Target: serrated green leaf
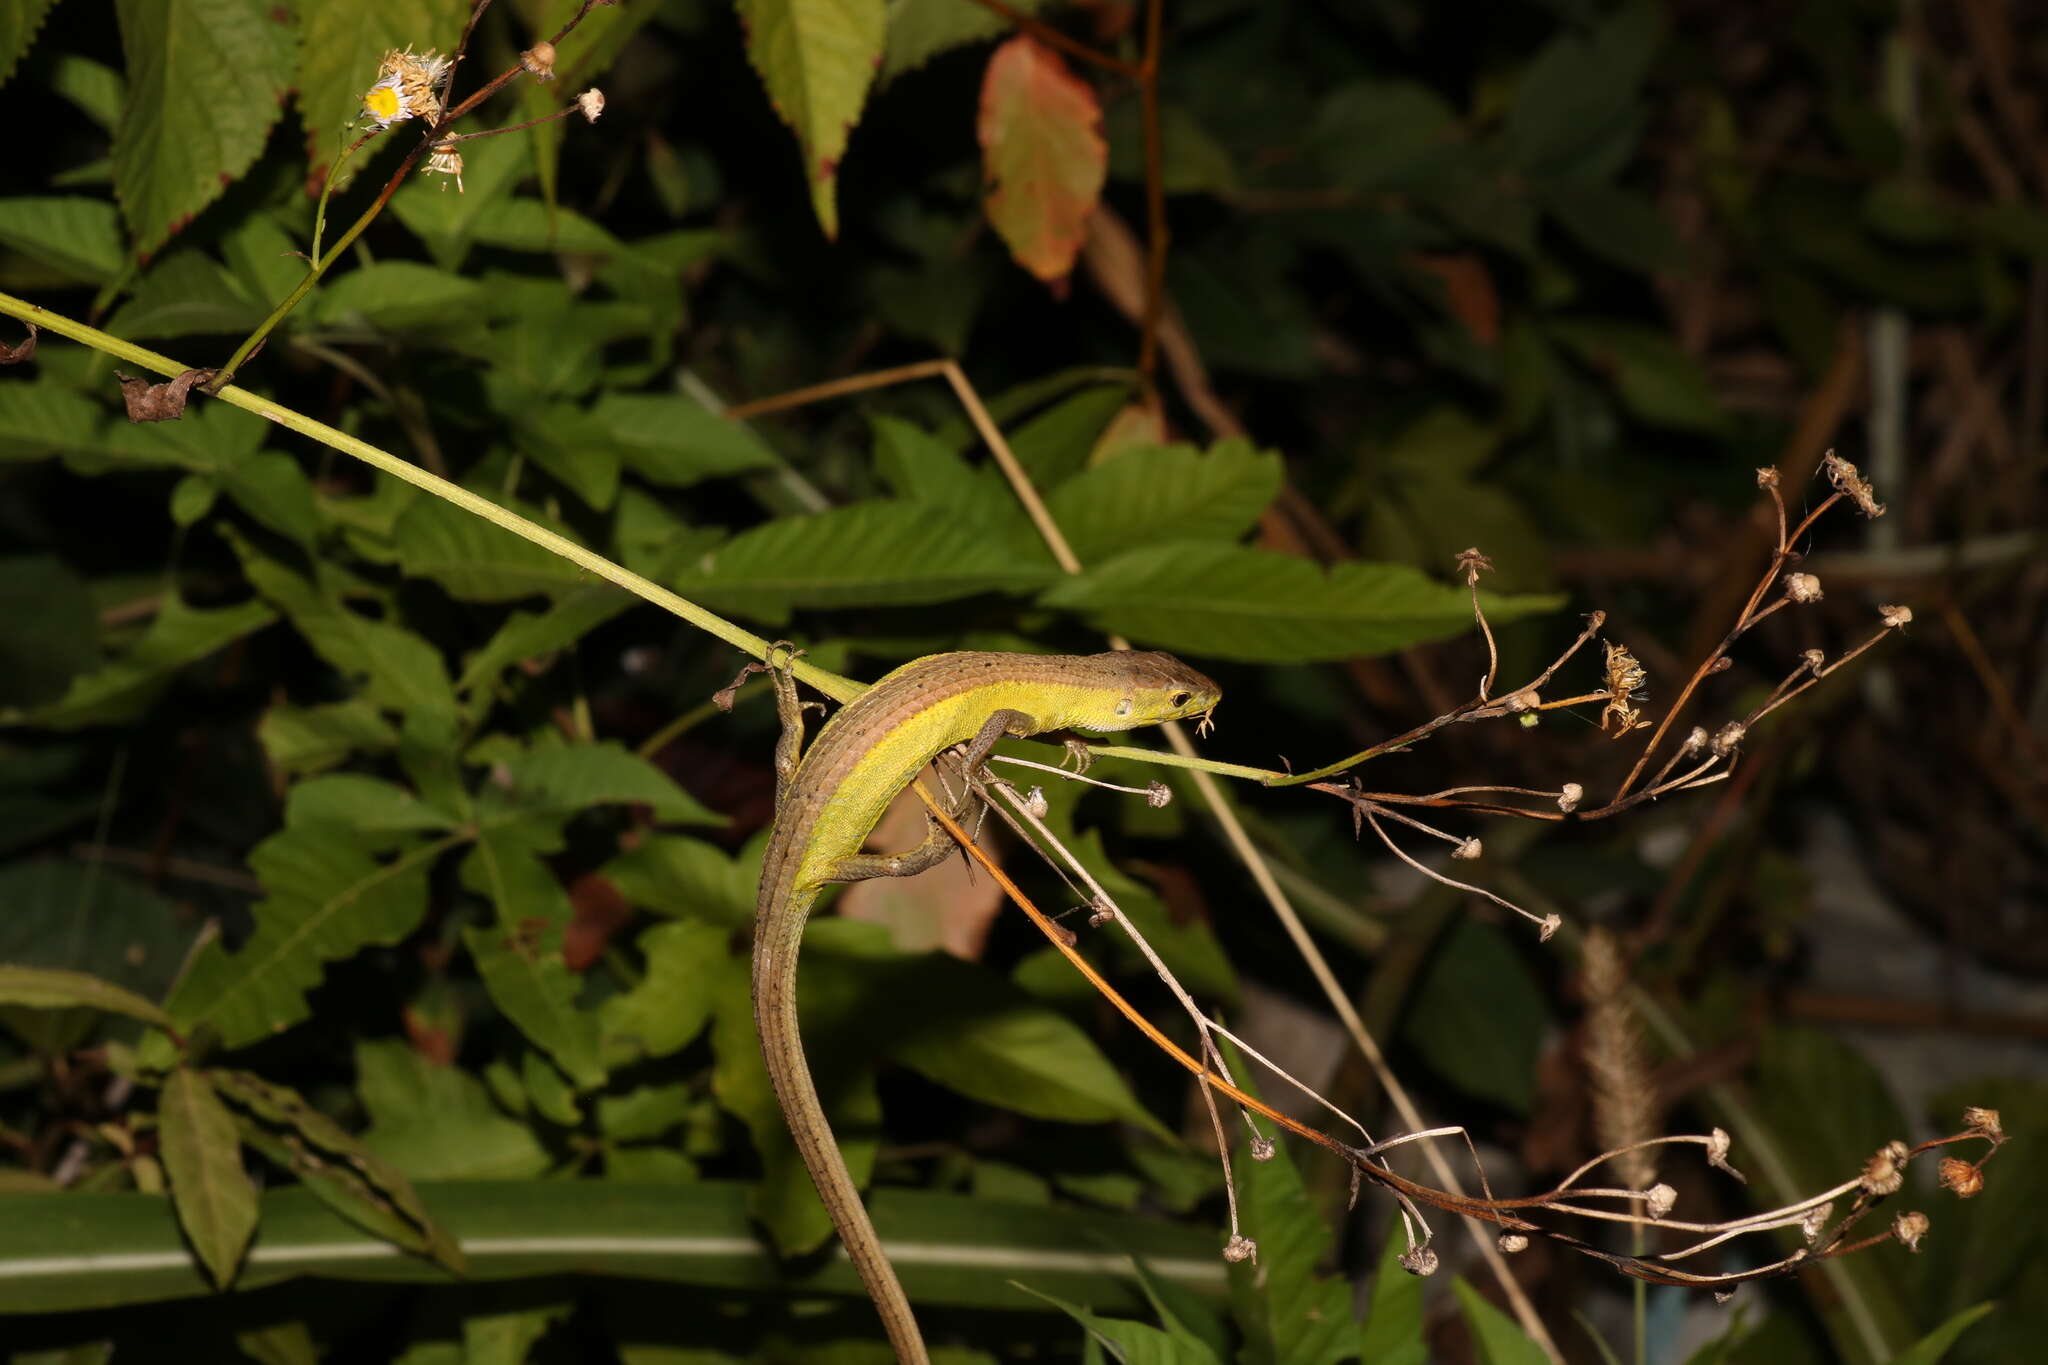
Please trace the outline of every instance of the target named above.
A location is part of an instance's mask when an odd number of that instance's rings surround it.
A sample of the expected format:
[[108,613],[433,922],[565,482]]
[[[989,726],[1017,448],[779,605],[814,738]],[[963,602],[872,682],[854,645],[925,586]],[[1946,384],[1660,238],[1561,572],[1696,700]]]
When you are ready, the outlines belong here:
[[481,649],[467,657],[455,687],[464,693],[494,680],[499,673],[517,664],[570,647],[592,631],[635,605],[638,599],[608,584],[587,582],[562,594],[555,603],[540,613],[515,612]]
[[798,135],[804,173],[821,226],[829,239],[837,236],[836,185],[840,160],[881,60],[887,19],[883,0],[737,0],[750,62],[761,76],[776,112]]
[[392,198],[391,213],[426,245],[438,266],[451,272],[461,265],[480,224],[509,196],[515,185],[534,170],[528,141],[516,136],[491,136],[463,144],[465,190],[461,193],[448,193],[444,178],[416,175]]
[[482,1083],[461,1069],[428,1060],[401,1041],[359,1041],[355,1050],[359,1092],[372,1121],[362,1140],[368,1150],[416,1180],[478,1180],[532,1178],[554,1163],[529,1127],[500,1113]]
[[285,612],[313,649],[337,669],[360,682],[364,699],[400,712],[421,709],[453,712],[456,702],[440,653],[430,642],[392,622],[368,618],[277,563],[236,541],[251,585]]
[[538,199],[514,197],[502,203],[477,223],[472,237],[478,242],[517,251],[554,253],[569,252],[610,256],[625,250],[618,238],[596,223],[570,209],[550,205]]
[[712,922],[681,920],[652,925],[640,934],[637,945],[644,958],[644,976],[629,992],[606,999],[599,1010],[602,1055],[607,1066],[615,1068],[642,1058],[661,1058],[675,1053],[693,1041],[710,1019],[715,985],[724,971],[729,930]]
[[4,85],[13,73],[16,66],[33,44],[49,11],[57,0],[23,0],[0,10],[0,85]]
[[182,1067],[173,1071],[163,1084],[157,1114],[160,1152],[180,1224],[218,1287],[230,1286],[257,1222],[257,1192],[242,1163],[237,1125],[205,1073]]
[[[109,866],[68,859],[20,859],[0,867],[0,960],[18,967],[77,972],[151,1001],[165,993],[190,943],[190,928],[181,923],[177,907],[138,879]],[[22,1005],[0,1005],[9,1030],[39,1052],[54,1054],[76,1047],[95,1034],[122,1036],[133,1030],[124,1022],[86,1008],[60,1008],[53,1003],[32,1009]],[[8,764],[21,768],[25,751],[17,750]]]
[[296,66],[298,32],[290,11],[265,0],[185,0],[169,6],[151,0],[117,0],[116,8],[130,89],[113,152],[115,180],[125,215],[142,251],[151,252],[253,165],[277,119]]
[[[551,592],[567,592],[591,584],[591,575],[563,558],[440,498],[418,498],[400,517],[394,529],[394,549],[406,575],[432,579],[457,598],[468,601],[504,602]],[[550,527],[566,534],[565,527]]]
[[649,480],[671,486],[686,486],[708,479],[775,467],[778,462],[773,452],[744,425],[718,417],[693,399],[680,394],[631,394],[608,392],[592,407],[590,415],[604,430],[628,465]]
[[89,472],[133,463],[177,467],[200,473],[220,473],[254,453],[265,438],[267,423],[247,412],[224,404],[207,403],[194,406],[177,422],[137,423],[115,420],[108,423],[102,439],[104,462]]
[[1123,384],[1096,384],[1065,397],[1006,434],[1014,455],[1040,488],[1053,488],[1082,469],[1102,432],[1130,400],[1131,389]]
[[1626,4],[1585,37],[1568,28],[1552,39],[1520,73],[1507,113],[1503,133],[1508,156],[1526,173],[1611,174],[1614,168],[1607,146],[1618,128],[1626,131],[1620,154],[1625,157],[1636,138],[1642,115],[1637,106],[1639,88],[1662,37],[1663,19],[1658,7],[1645,3]]
[[1044,584],[1055,572],[1049,560],[1023,558],[985,536],[935,516],[920,503],[869,500],[816,515],[782,518],[745,532],[709,554],[676,582],[677,590],[695,599],[779,625],[794,606],[911,605],[947,601],[991,591],[1025,592]]
[[430,1214],[408,1177],[310,1104],[296,1091],[247,1072],[219,1069],[209,1073],[224,1099],[248,1112],[243,1121],[244,1139],[254,1138],[263,1152],[301,1177],[319,1198],[351,1221],[403,1247],[423,1253],[459,1275],[465,1270],[464,1256],[457,1242]]
[[1230,1263],[1229,1274],[1234,1315],[1245,1335],[1243,1359],[1253,1365],[1327,1365],[1350,1354],[1356,1337],[1349,1286],[1343,1280],[1318,1273],[1321,1262],[1330,1254],[1331,1233],[1318,1210],[1310,1203],[1285,1142],[1279,1142],[1269,1160],[1252,1160],[1242,1147],[1232,1154],[1238,1182],[1242,1233],[1257,1244],[1257,1260]]
[[723,825],[726,819],[698,802],[653,764],[613,742],[536,749],[504,763],[501,787],[487,788],[485,809],[492,809],[491,802],[502,799],[522,810],[568,817],[603,803],[643,803],[661,821],[705,825]]
[[[1269,551],[1208,543],[1171,543],[1133,550],[1061,582],[1040,596],[1043,604],[1080,612],[1104,631],[1123,634],[1148,645],[1249,662],[1308,662],[1382,653],[1474,629],[1467,590],[1439,584],[1407,566],[1350,562],[1324,569],[1310,562]],[[1560,599],[1531,596],[1500,597],[1480,594],[1492,625],[1556,609]]]
[[524,834],[506,836],[487,833],[480,837],[460,868],[464,885],[489,899],[497,913],[494,927],[464,929],[464,941],[494,1002],[531,1042],[546,1051],[579,1088],[588,1089],[602,1084],[606,1072],[599,1052],[597,1015],[576,1006],[584,981],[565,964],[561,943],[574,910],[556,875],[523,843]]
[[421,801],[414,793],[388,781],[365,774],[343,773],[310,778],[293,786],[287,799],[286,822],[288,826],[326,825],[373,849],[401,843],[405,834],[446,829],[459,822],[460,816]]
[[1125,550],[1169,540],[1235,540],[1257,523],[1260,513],[1280,490],[1284,472],[1278,455],[1256,450],[1247,440],[1220,441],[1206,452],[1184,445],[1130,449],[1061,483],[1047,498],[1047,507],[1084,564],[1099,562]]
[[1462,1278],[1452,1281],[1461,1312],[1478,1345],[1482,1365],[1546,1365],[1551,1356],[1540,1345],[1527,1336],[1513,1319],[1485,1299]]
[[255,847],[248,861],[268,894],[254,909],[255,930],[239,950],[231,953],[216,939],[202,947],[165,1006],[188,1030],[203,1022],[215,1025],[225,1046],[238,1047],[272,1035],[307,1017],[306,993],[319,983],[327,963],[351,956],[365,946],[395,944],[415,928],[426,910],[428,873],[442,846],[412,847],[385,862],[350,844],[330,826],[288,827]]
[[1362,80],[1343,85],[1322,98],[1308,143],[1329,183],[1369,192],[1410,189],[1441,175],[1447,157],[1456,153],[1457,112],[1431,87],[1408,80]]
[[[870,978],[891,977],[901,983],[897,991],[881,991],[907,1003],[893,1018],[888,1008],[864,1013],[869,1027],[896,1060],[957,1092],[1032,1117],[1071,1122],[1130,1121],[1162,1136],[1168,1132],[1138,1099],[1088,1035],[1066,1017],[1042,1005],[987,969],[937,953],[878,966],[867,962],[862,969]],[[813,990],[825,989],[814,979]]]
[[1542,993],[1526,965],[1501,930],[1469,918],[1460,918],[1436,948],[1402,1023],[1402,1034],[1439,1073],[1470,1094],[1501,1104],[1519,1114],[1527,1114],[1534,1102],[1537,1060],[1548,1018]]
[[677,1083],[641,1086],[624,1094],[601,1097],[597,1106],[599,1130],[610,1140],[621,1142],[654,1140],[683,1124],[696,1106],[697,1100],[689,1084]]
[[709,842],[680,835],[655,833],[606,863],[600,871],[633,905],[663,915],[696,917],[729,928],[747,927],[752,921],[763,840],[757,838],[750,847],[751,857],[736,858]]
[[187,336],[245,333],[261,322],[268,308],[260,301],[247,296],[235,276],[195,247],[183,247],[155,261],[141,277],[132,294],[105,325],[127,338],[173,339]]
[[483,288],[478,282],[421,263],[401,260],[378,262],[351,270],[326,283],[311,300],[310,319],[325,326],[366,326],[401,331],[469,323],[480,302]]
[[120,272],[126,263],[116,207],[106,200],[79,196],[57,197],[20,196],[0,199],[0,243],[64,274],[68,278],[102,284]]
[[373,705],[361,699],[302,708],[280,703],[267,709],[258,725],[257,736],[270,763],[289,776],[306,776],[329,769],[355,755],[385,752],[396,746],[398,733]]
[[58,56],[49,73],[49,86],[53,92],[68,100],[104,131],[111,134],[117,130],[121,110],[126,98],[126,83],[121,73],[110,67],[76,53],[65,53]]
[[[362,129],[363,95],[376,80],[385,52],[396,49],[449,51],[458,39],[468,7],[462,0],[357,0],[345,5],[310,5],[301,10],[304,27],[295,83],[309,163],[315,175],[322,174],[346,141]],[[334,185],[338,194],[368,160],[370,149],[365,149],[344,166]]]
[[127,723],[142,714],[178,672],[275,620],[277,615],[260,601],[217,609],[194,609],[174,594],[168,594],[146,632],[116,660],[73,678],[66,693],[54,703],[22,711],[0,712],[0,724],[27,724],[56,729]]
[[83,395],[46,379],[26,382],[12,380],[0,387],[0,461],[45,459],[57,456],[97,451],[105,409]]
[[117,985],[83,972],[0,963],[0,1005],[16,1005],[42,1009],[85,1008],[115,1012],[161,1027],[171,1027],[171,1019],[159,1006]]

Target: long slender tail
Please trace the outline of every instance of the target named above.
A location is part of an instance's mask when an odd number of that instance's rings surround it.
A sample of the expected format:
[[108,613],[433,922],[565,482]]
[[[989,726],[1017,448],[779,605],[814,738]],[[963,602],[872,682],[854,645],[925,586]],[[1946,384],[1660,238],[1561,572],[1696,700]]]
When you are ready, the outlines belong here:
[[795,994],[797,951],[808,904],[784,904],[758,924],[752,976],[755,1017],[766,1068],[798,1150],[845,1247],[877,1309],[892,1347],[904,1365],[928,1365],[929,1358],[910,1304],[889,1261],[826,1119],[801,1042]]

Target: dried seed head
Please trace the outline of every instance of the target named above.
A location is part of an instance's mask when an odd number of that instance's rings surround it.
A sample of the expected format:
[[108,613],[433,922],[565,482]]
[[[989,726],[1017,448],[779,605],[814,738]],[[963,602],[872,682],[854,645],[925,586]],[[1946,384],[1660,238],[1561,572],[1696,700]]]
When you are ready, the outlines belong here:
[[1433,1275],[1439,1267],[1439,1258],[1432,1248],[1425,1244],[1412,1247],[1399,1258],[1399,1263],[1408,1273],[1420,1277],[1427,1277]]
[[1505,1254],[1512,1255],[1526,1250],[1530,1242],[1526,1235],[1516,1232],[1504,1232],[1499,1236],[1497,1244],[1500,1251]]
[[1895,1193],[1903,1185],[1903,1170],[1910,1157],[1910,1150],[1903,1141],[1893,1140],[1877,1151],[1867,1162],[1860,1178],[1861,1188],[1868,1194],[1883,1196]]
[[442,174],[452,178],[457,187],[459,194],[463,192],[463,179],[464,163],[462,155],[454,149],[454,144],[448,140],[434,145],[426,159],[424,167],[426,171]]
[[1832,1217],[1833,1203],[1830,1202],[1810,1210],[1800,1221],[1799,1225],[1802,1236],[1809,1247],[1817,1243]]
[[1022,807],[1032,819],[1044,819],[1049,812],[1049,804],[1042,786],[1033,786],[1022,796]]
[[1257,1246],[1255,1241],[1238,1234],[1232,1234],[1222,1252],[1223,1259],[1231,1263],[1239,1263],[1249,1260],[1256,1264]]
[[1733,1140],[1725,1130],[1717,1127],[1711,1130],[1706,1148],[1706,1160],[1711,1167],[1721,1170],[1746,1184],[1746,1178],[1728,1160]]
[[1541,694],[1535,687],[1520,689],[1503,700],[1503,706],[1511,714],[1519,714],[1536,710],[1541,706]]
[[1713,1291],[1713,1298],[1717,1305],[1727,1305],[1736,1295],[1739,1290],[1732,1288]]
[[1482,856],[1483,850],[1482,841],[1476,837],[1469,837],[1461,841],[1451,854],[1452,858],[1459,860],[1475,860]]
[[1155,779],[1148,786],[1146,793],[1146,804],[1152,808],[1163,808],[1172,801],[1172,790],[1164,781]]
[[1539,942],[1548,942],[1562,926],[1562,920],[1560,914],[1552,913],[1541,919],[1539,927]]
[[1605,681],[1608,700],[1601,714],[1600,729],[1607,733],[1610,722],[1615,723],[1614,735],[1618,738],[1648,723],[1640,720],[1640,708],[1630,705],[1631,701],[1639,699],[1647,676],[1646,671],[1625,646],[1605,642]]
[[1883,625],[1889,629],[1900,629],[1911,623],[1914,618],[1911,608],[1905,605],[1881,604],[1878,609]]
[[1938,1166],[1939,1183],[1960,1198],[1972,1197],[1981,1191],[1984,1183],[1981,1170],[1975,1163],[1951,1157],[1942,1159]]
[[1813,648],[1802,652],[1801,659],[1804,665],[1815,674],[1819,674],[1826,662],[1826,657],[1823,649]]
[[1254,1134],[1248,1144],[1251,1157],[1255,1161],[1263,1162],[1271,1160],[1275,1155],[1276,1147],[1272,1138],[1264,1135]]
[[1705,749],[1709,741],[1709,735],[1705,727],[1695,726],[1690,730],[1681,750],[1688,755],[1694,755]]
[[1469,586],[1476,584],[1481,573],[1493,571],[1494,566],[1491,560],[1475,546],[1460,552],[1456,557],[1456,562],[1462,572],[1463,581]]
[[1716,731],[1709,745],[1710,752],[1717,757],[1725,757],[1739,746],[1746,736],[1746,726],[1739,722],[1732,721],[1725,724]]
[[1910,1250],[1917,1252],[1920,1248],[1920,1242],[1930,1228],[1930,1221],[1924,1213],[1913,1211],[1899,1214],[1894,1220],[1892,1229],[1894,1237]]
[[1115,921],[1115,912],[1106,901],[1098,899],[1091,903],[1091,909],[1088,921],[1090,927],[1101,928]]
[[520,61],[522,68],[538,81],[545,82],[554,79],[556,50],[551,43],[543,41],[521,54]]
[[1885,507],[1876,501],[1872,488],[1861,476],[1856,466],[1840,457],[1830,450],[1823,459],[1823,468],[1834,488],[1851,499],[1861,514],[1867,518],[1874,518],[1884,515]]
[[589,123],[595,123],[605,109],[605,98],[600,89],[592,88],[577,96],[577,107]]
[[1651,1218],[1660,1220],[1669,1213],[1676,1203],[1677,1191],[1669,1184],[1660,1182],[1645,1192],[1646,1210]]
[[1577,808],[1584,796],[1584,787],[1577,783],[1566,783],[1560,790],[1557,803],[1561,811],[1569,813]]
[[1759,489],[1769,489],[1777,487],[1780,481],[1779,471],[1774,467],[1763,467],[1756,470],[1756,484]]
[[1999,1111],[1991,1108],[1973,1106],[1965,1108],[1963,1117],[1966,1129],[1995,1141],[2002,1141],[2003,1135]]
[[1783,580],[1785,596],[1796,604],[1807,604],[1820,601],[1823,597],[1822,586],[1818,576],[1808,573],[1793,573],[1784,575]]

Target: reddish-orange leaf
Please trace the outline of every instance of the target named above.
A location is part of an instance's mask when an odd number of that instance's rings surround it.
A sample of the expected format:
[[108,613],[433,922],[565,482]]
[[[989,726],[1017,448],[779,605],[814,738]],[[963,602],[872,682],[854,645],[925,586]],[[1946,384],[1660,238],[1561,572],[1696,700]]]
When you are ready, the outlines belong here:
[[1055,51],[1022,34],[998,47],[985,73],[977,128],[984,156],[988,217],[1021,265],[1049,284],[1067,277],[1083,242],[1086,222],[1098,203],[1106,175],[1107,147],[1100,133],[1101,109],[1092,87],[1072,74]]

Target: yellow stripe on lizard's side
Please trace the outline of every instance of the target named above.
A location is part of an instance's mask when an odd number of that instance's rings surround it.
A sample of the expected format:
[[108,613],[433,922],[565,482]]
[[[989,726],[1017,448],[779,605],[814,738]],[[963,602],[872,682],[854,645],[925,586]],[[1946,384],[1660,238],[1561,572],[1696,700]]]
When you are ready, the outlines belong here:
[[1220,697],[1214,682],[1166,654],[1123,651],[1085,657],[969,652],[925,656],[893,671],[833,716],[800,760],[779,805],[765,857],[757,905],[753,972],[755,1014],[767,1069],[797,1147],[854,1263],[873,1298],[898,1358],[915,1365],[929,1360],[907,1299],[890,1267],[826,1120],[800,1043],[796,1002],[797,956],[805,922],[821,886],[840,877],[843,862],[859,851],[890,801],[938,754],[977,736],[992,716],[1013,712],[1009,732],[1019,736],[1071,729],[1119,731],[1208,713]]

